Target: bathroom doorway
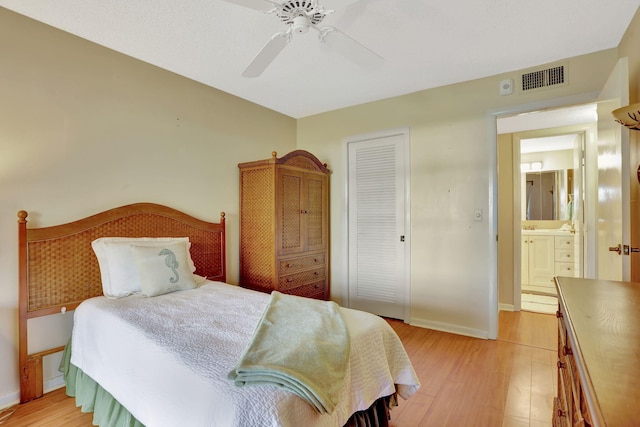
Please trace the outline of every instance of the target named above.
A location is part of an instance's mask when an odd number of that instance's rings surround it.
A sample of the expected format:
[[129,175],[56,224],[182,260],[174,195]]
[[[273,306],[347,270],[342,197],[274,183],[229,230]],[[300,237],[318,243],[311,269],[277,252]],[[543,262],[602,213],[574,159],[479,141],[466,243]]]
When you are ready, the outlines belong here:
[[554,276],[582,277],[583,217],[582,203],[584,191],[583,182],[584,149],[585,131],[575,132],[565,128],[552,128],[541,131],[532,131],[514,134],[514,143],[519,145],[520,157],[514,156],[514,182],[520,180],[519,191],[514,191],[514,204],[520,204],[521,257],[520,261],[521,293],[521,310],[553,314],[557,309],[557,299]]
[[635,182],[635,175],[631,171],[637,167],[637,163],[631,163],[629,132],[612,120],[611,111],[629,103],[628,72],[628,59],[621,57],[595,101],[576,96],[574,107],[563,107],[558,104],[528,108],[514,109],[511,116],[497,114],[498,170],[498,292],[499,310],[512,310],[517,311],[521,310],[522,227],[520,194],[519,172],[515,173],[520,167],[519,145],[513,144],[514,133],[539,130],[584,132],[584,156],[582,160],[582,172],[579,176],[584,184],[583,200],[573,200],[575,222],[583,228],[576,233],[582,241],[580,259],[583,277],[605,280],[632,280],[630,262],[632,229],[637,225],[631,213],[631,197],[630,188]]
[[[499,266],[502,288],[512,288],[512,299],[501,294],[501,300],[513,299],[513,306],[501,305],[501,309],[555,313],[557,305],[554,277],[559,275],[583,277],[584,263],[584,199],[585,167],[584,156],[585,141],[595,130],[597,118],[595,104],[584,105],[543,111],[498,119],[499,156],[510,157],[499,159],[500,171],[510,170],[510,177],[501,177],[499,186],[504,186],[505,180],[510,179],[506,195],[501,189],[499,199],[504,200],[501,212],[510,211],[512,228],[499,230],[501,246],[504,242],[501,236],[512,236],[512,247],[507,249],[511,256],[501,258],[505,260],[512,259],[510,266]],[[507,161],[510,168],[503,168]]]

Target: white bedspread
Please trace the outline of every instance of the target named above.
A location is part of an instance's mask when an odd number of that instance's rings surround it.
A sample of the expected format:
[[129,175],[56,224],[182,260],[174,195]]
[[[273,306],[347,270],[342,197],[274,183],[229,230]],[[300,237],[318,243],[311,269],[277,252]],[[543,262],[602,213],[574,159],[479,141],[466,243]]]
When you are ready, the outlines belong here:
[[340,308],[351,337],[351,356],[339,404],[332,414],[318,414],[310,404],[297,396],[274,386],[236,387],[227,377],[242,355],[269,300],[269,295],[218,282],[207,282],[197,289],[148,298],[133,296],[117,300],[100,297],[84,301],[75,311],[71,362],[95,380],[147,427],[204,426],[235,426],[240,427],[275,426],[342,426],[353,412],[366,409],[378,398],[392,394],[397,383],[399,395],[406,399],[418,389],[419,382],[399,338],[384,320],[368,313]]

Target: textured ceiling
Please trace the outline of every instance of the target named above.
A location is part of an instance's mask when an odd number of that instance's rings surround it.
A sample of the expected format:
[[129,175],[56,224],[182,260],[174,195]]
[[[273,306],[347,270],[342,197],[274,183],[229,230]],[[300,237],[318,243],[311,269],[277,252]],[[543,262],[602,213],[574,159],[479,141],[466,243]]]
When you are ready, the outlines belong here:
[[265,72],[258,78],[241,77],[242,71],[272,35],[286,29],[277,17],[220,0],[0,0],[1,6],[112,49],[296,118],[426,89],[534,66],[617,46],[640,4],[640,0],[482,0],[318,0],[326,9],[336,9],[322,23],[334,26],[384,57],[383,65],[374,69],[363,69],[321,44],[313,31],[296,36]]

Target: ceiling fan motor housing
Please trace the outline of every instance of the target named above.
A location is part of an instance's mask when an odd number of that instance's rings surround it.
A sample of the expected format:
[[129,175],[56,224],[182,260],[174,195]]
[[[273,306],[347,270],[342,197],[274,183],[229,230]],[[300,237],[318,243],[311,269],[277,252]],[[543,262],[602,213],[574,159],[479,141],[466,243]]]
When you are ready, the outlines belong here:
[[280,9],[277,13],[277,15],[284,24],[291,25],[294,32],[299,33],[305,33],[308,31],[309,25],[316,25],[320,23],[328,13],[321,7],[318,7],[317,2],[313,0],[291,0],[282,4]]

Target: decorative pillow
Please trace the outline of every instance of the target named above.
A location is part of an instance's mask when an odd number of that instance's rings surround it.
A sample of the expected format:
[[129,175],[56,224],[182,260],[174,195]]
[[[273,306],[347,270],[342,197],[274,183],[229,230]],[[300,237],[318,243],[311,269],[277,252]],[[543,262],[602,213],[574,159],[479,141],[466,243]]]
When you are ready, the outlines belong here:
[[[103,237],[92,241],[92,247],[98,260],[101,275],[103,294],[108,297],[119,298],[141,292],[141,285],[140,278],[131,249],[132,244],[143,246],[154,246],[180,242],[190,249],[190,244],[187,237],[173,238],[166,237],[158,238]],[[195,267],[189,256],[190,270],[195,272]]]
[[130,245],[136,263],[141,283],[142,294],[149,297],[160,295],[181,290],[193,289],[197,286],[189,265],[189,250],[183,242],[158,246],[144,246]]

